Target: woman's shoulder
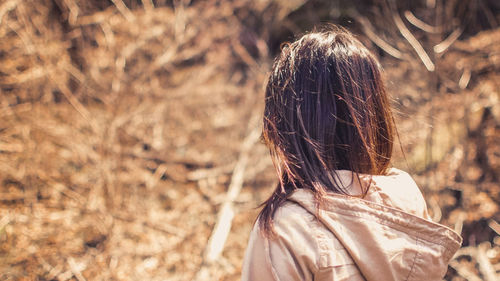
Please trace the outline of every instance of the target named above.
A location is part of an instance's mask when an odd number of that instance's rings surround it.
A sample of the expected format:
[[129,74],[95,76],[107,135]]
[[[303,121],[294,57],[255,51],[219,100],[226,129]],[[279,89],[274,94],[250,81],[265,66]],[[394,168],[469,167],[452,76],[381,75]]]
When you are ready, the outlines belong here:
[[309,212],[300,205],[291,201],[286,201],[283,205],[278,208],[273,218],[273,230],[275,235],[270,239],[278,241],[280,243],[287,244],[287,247],[291,247],[295,244],[303,245],[301,249],[306,250],[308,247],[310,251],[315,250],[318,248],[316,239],[317,235],[323,228],[321,222],[318,221],[314,215]]
[[262,230],[258,220],[257,220],[251,233],[245,256],[242,272],[242,280],[261,280],[265,281],[272,280],[314,280],[314,275],[319,269],[318,265],[319,259],[319,246],[316,238],[317,228],[318,224],[314,222],[314,216],[309,213],[299,205],[288,201],[276,210],[273,220],[273,225],[274,235],[266,235]]
[[400,169],[392,168],[385,176],[373,176],[371,179],[371,185],[370,190],[365,199],[379,203],[388,206],[393,207],[414,215],[428,219],[428,216],[426,203],[420,188],[410,174]]
[[344,247],[332,232],[313,214],[298,203],[291,201],[287,201],[284,205],[280,206],[275,215],[273,220],[274,224],[275,237],[270,239],[271,250],[273,249],[279,252],[285,249],[291,252],[303,262],[309,265],[310,269],[320,270],[322,268],[327,267],[344,265],[353,263],[346,251]]
[[282,230],[284,231],[291,227],[300,228],[305,227],[316,220],[315,216],[309,212],[300,205],[295,202],[289,200],[284,202],[276,211],[273,218],[274,225],[277,230]]
[[[312,214],[297,203],[288,200],[284,205],[280,206],[275,215],[273,221],[275,236],[269,237],[263,234],[257,221],[251,234],[244,264],[243,280],[253,280],[246,277],[254,275],[258,266],[259,280],[269,280],[262,277],[262,272],[267,272],[265,276],[273,276],[274,280],[329,280],[334,276],[336,280],[348,280],[347,276],[361,276],[347,250],[330,230]],[[265,263],[257,266],[256,263]]]

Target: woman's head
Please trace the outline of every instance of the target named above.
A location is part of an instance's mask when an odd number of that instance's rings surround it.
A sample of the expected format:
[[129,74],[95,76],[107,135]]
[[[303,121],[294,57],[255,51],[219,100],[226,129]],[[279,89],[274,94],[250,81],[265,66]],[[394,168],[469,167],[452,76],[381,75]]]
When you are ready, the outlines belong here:
[[271,218],[275,210],[270,205],[276,206],[277,201],[283,200],[289,192],[295,188],[310,188],[319,195],[327,191],[346,193],[335,175],[334,170],[350,170],[356,173],[375,174],[383,174],[387,171],[392,153],[394,125],[389,103],[381,76],[380,65],[374,56],[350,33],[344,29],[335,27],[326,31],[314,32],[305,35],[293,43],[284,45],[280,54],[276,59],[266,88],[263,137],[271,152],[280,181],[279,185],[272,197],[267,201],[261,215],[266,218],[266,211]]

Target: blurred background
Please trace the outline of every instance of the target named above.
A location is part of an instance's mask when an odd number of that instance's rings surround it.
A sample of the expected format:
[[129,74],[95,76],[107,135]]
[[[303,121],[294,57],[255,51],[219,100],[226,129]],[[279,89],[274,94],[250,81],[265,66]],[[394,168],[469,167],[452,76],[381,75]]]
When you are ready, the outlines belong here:
[[452,261],[445,280],[499,280],[500,272],[500,93],[500,2],[496,0],[424,0],[410,1],[382,0],[236,0],[232,1],[198,0],[1,0],[0,5],[0,280],[239,280],[243,255],[259,207],[277,182],[267,149],[259,141],[265,80],[274,56],[280,52],[280,45],[321,24],[334,23],[347,27],[381,59],[396,114],[400,143],[396,145],[394,165],[412,174],[424,193],[433,220],[449,226],[463,235],[464,244]]

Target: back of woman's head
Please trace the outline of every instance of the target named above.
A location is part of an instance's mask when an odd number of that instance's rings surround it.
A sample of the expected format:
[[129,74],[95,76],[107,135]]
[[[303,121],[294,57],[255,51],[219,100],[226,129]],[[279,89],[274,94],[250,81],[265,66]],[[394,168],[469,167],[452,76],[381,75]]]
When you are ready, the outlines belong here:
[[272,217],[277,207],[286,199],[286,195],[296,188],[305,188],[313,190],[319,199],[326,191],[348,193],[336,177],[335,170],[350,170],[356,173],[379,175],[387,172],[392,152],[394,125],[389,103],[381,76],[381,68],[375,57],[350,33],[343,28],[333,27],[326,31],[314,32],[305,35],[293,43],[284,45],[280,54],[275,60],[266,89],[263,137],[270,150],[280,181],[277,188],[269,200],[264,203],[264,208],[260,214],[261,224],[267,229],[271,229]]

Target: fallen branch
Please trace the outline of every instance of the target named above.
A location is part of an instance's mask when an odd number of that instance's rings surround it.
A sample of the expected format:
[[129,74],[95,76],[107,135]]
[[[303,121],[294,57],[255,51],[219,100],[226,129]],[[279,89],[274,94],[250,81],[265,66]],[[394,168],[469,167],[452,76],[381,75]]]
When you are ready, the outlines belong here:
[[193,280],[209,280],[209,268],[211,264],[218,259],[224,248],[225,243],[229,234],[234,216],[233,203],[242,188],[245,170],[248,162],[250,150],[258,140],[261,132],[259,127],[255,127],[245,139],[243,142],[240,152],[239,158],[234,168],[230,184],[224,201],[217,215],[217,220],[205,250],[201,268]]

